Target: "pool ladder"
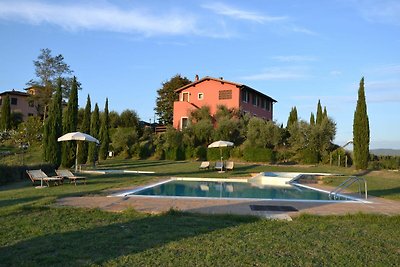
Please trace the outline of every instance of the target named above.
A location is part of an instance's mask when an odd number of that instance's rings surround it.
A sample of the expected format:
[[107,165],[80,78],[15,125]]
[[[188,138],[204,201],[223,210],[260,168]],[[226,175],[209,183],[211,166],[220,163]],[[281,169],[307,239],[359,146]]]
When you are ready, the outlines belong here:
[[360,196],[362,196],[362,192],[361,187],[362,189],[362,184],[364,184],[364,190],[365,198],[367,201],[368,195],[367,186],[367,182],[364,178],[355,176],[351,176],[343,182],[333,190],[329,193],[329,198],[335,200],[340,198],[340,196],[338,196],[338,194],[356,182],[358,183],[358,192]]

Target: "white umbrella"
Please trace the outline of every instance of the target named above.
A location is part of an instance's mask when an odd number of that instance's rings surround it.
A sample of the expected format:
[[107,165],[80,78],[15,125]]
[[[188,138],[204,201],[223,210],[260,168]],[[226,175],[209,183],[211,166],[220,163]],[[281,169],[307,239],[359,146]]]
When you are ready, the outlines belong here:
[[220,148],[220,152],[221,156],[221,163],[222,161],[222,150],[221,148],[224,147],[233,147],[234,145],[234,143],[233,142],[218,140],[220,141],[216,141],[212,143],[207,147],[210,148]]
[[[79,132],[70,132],[72,133],[68,133],[62,136],[57,139],[58,142],[65,141],[73,141],[71,140],[79,141],[83,141],[94,142],[98,144],[99,144],[99,140],[88,134],[83,133]],[[75,172],[77,172],[78,168],[78,157],[77,159],[78,153],[78,145],[79,143],[77,142],[76,154],[75,165]]]

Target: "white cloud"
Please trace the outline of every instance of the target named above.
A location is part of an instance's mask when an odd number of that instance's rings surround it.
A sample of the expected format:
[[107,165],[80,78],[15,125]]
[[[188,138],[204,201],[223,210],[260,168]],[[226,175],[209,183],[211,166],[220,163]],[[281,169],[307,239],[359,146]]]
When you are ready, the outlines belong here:
[[333,70],[328,73],[333,76],[338,76],[342,74],[343,73],[339,70]]
[[285,16],[269,16],[260,14],[256,12],[249,11],[243,10],[221,3],[209,3],[211,4],[203,5],[202,7],[210,10],[217,14],[241,20],[246,20],[259,23],[271,22],[280,21],[286,20],[288,18]]
[[56,2],[50,3],[22,1],[2,1],[0,4],[0,18],[34,24],[53,24],[69,30],[97,30],[127,33],[139,33],[147,35],[163,34],[168,35],[195,34],[201,35],[206,33],[196,29],[196,19],[193,14],[170,12],[165,12],[162,14],[153,14],[142,9],[122,9],[110,4],[59,4]]
[[288,56],[273,56],[272,59],[282,62],[296,62],[313,61],[317,61],[317,59],[316,57],[308,56],[294,55],[290,55]]
[[298,33],[300,33],[313,36],[319,35],[317,33],[311,30],[304,27],[302,27],[294,25],[290,25],[289,27],[288,25],[288,29],[293,32]]
[[400,1],[396,0],[378,0],[380,1],[372,0],[352,0],[356,8],[367,21],[381,23],[392,24],[400,26]]
[[292,80],[303,79],[309,77],[304,68],[290,67],[271,67],[273,68],[268,68],[263,71],[260,73],[246,76],[242,77],[242,79],[247,80]]

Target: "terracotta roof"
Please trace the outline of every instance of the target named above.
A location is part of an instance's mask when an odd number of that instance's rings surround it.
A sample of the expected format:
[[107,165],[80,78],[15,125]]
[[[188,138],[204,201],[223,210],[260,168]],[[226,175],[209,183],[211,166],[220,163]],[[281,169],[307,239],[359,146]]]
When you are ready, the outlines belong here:
[[183,90],[205,81],[213,80],[214,81],[221,82],[233,85],[241,89],[246,89],[253,92],[257,93],[269,99],[274,102],[278,102],[276,100],[267,95],[261,92],[246,85],[234,82],[229,81],[222,78],[215,78],[207,76],[206,76],[196,81],[195,81],[189,84],[179,88],[174,91],[177,92],[177,93]]
[[0,93],[0,96],[5,95],[12,95],[27,96],[31,96],[28,93],[19,91],[11,90],[13,91],[7,91]]

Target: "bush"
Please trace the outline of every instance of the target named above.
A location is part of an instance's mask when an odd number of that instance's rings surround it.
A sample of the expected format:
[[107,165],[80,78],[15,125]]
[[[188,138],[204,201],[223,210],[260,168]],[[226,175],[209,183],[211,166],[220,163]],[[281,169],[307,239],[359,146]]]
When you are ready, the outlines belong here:
[[149,141],[142,141],[144,142],[140,142],[138,150],[138,155],[140,159],[144,159],[150,157],[152,154],[154,149],[151,142]]
[[221,159],[221,149],[222,149],[222,156],[225,160],[230,158],[230,151],[233,149],[229,147],[223,147],[223,148],[211,148],[207,149],[207,160],[212,161],[222,160]]
[[243,153],[243,157],[246,161],[259,162],[275,162],[276,158],[275,152],[271,149],[267,148],[260,148],[248,146],[244,148]]
[[26,173],[26,170],[40,169],[50,176],[55,174],[55,166],[51,164],[42,164],[40,165],[20,166],[16,166],[0,165],[0,185],[16,182],[24,180],[29,179]]
[[305,164],[315,164],[319,162],[319,155],[318,151],[314,151],[309,149],[305,149],[301,151],[300,152],[300,161]]
[[185,158],[185,153],[184,149],[180,146],[178,147],[170,148],[165,150],[165,159],[168,160],[184,160]]
[[206,160],[207,158],[207,148],[203,146],[199,146],[195,148],[194,155],[196,159],[202,160]]
[[238,146],[240,147],[235,147],[231,150],[231,154],[230,152],[232,158],[239,159],[241,159],[243,156],[243,151],[242,147]]

